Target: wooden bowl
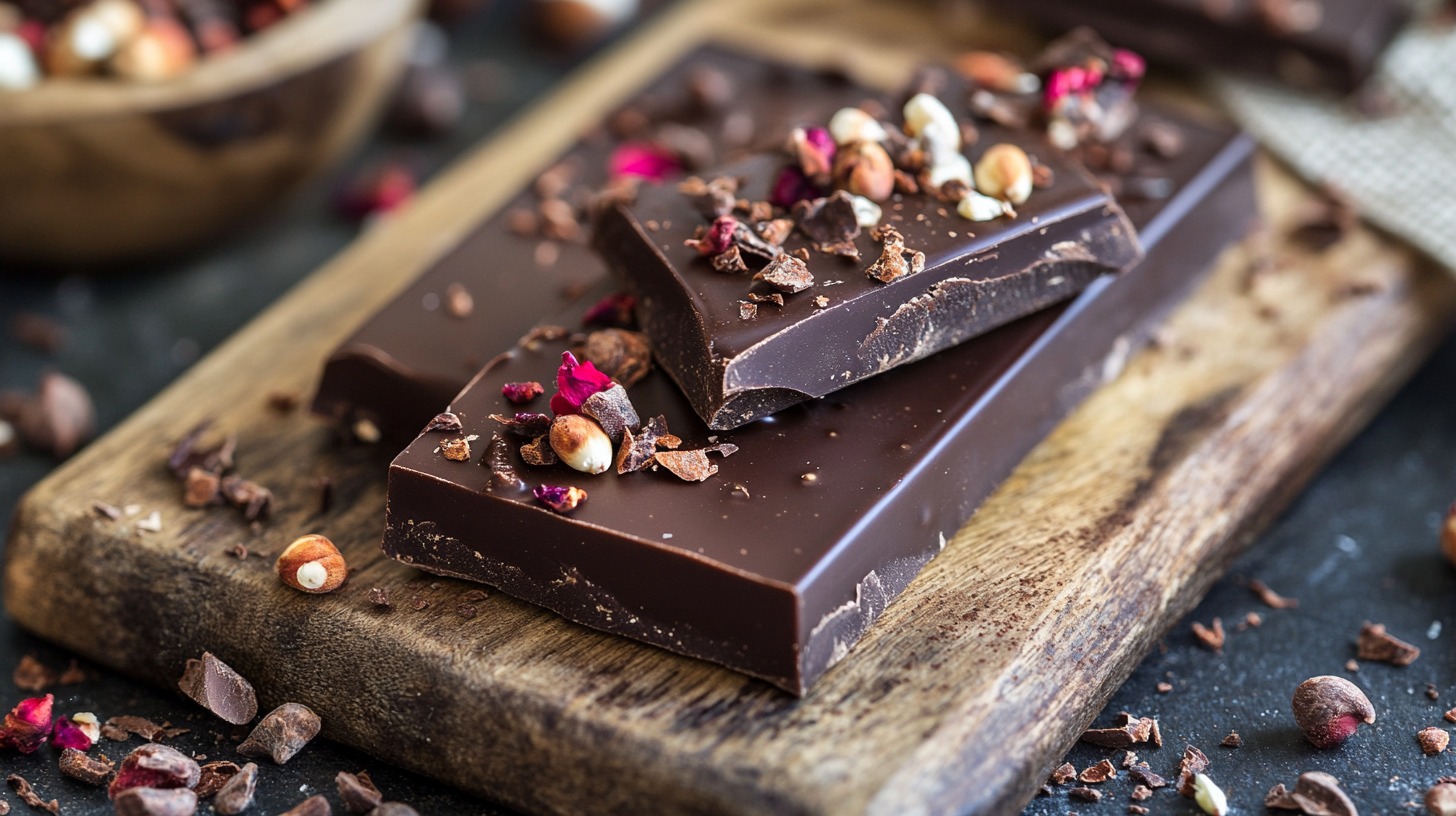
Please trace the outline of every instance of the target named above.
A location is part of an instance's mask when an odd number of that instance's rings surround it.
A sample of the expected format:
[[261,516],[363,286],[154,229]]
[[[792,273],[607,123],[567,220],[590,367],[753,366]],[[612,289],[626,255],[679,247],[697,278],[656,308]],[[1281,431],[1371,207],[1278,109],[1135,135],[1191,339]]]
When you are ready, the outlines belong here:
[[359,142],[396,82],[422,0],[324,0],[246,41],[235,51],[203,60],[195,69],[173,81],[148,85],[105,79],[55,79],[27,91],[0,93],[0,257],[25,263],[79,265],[152,257],[192,247],[259,217],[310,176],[326,167]]

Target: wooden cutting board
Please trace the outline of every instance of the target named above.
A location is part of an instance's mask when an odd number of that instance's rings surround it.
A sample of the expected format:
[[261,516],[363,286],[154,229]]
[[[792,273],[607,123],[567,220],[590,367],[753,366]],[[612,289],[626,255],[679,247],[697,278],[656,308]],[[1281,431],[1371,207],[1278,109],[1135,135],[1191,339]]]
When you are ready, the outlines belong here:
[[[370,232],[120,426],[56,471],[22,501],[5,554],[4,603],[20,624],[97,662],[172,687],[186,659],[209,648],[253,680],[264,707],[299,700],[322,714],[327,735],[377,756],[526,810],[547,812],[842,813],[1015,812],[1154,641],[1198,600],[1228,562],[1419,365],[1456,312],[1456,281],[1379,235],[1361,229],[1319,254],[1285,238],[1309,193],[1268,160],[1259,169],[1269,233],[1233,250],[1147,349],[1045,441],[878,622],[856,651],[801,700],[727,671],[570,624],[525,603],[388,562],[378,551],[387,450],[343,446],[314,418],[269,409],[270,391],[307,392],[331,349],[619,99],[707,35],[790,57],[835,57],[888,82],[916,62],[999,34],[970,18],[947,20],[916,4],[806,2],[728,6],[706,0],[681,6],[595,64],[431,187],[404,215]],[[208,417],[239,438],[238,470],[277,492],[272,521],[254,532],[230,509],[186,510],[163,463],[172,443],[197,421]],[[232,556],[236,544],[274,554],[301,532],[324,532],[342,546],[353,571],[347,587],[327,597],[303,596],[278,584],[269,559]],[[1160,771],[1171,770],[1181,745],[1142,753]],[[91,512],[94,500],[140,510],[116,521]],[[318,479],[333,481],[333,509],[320,511]],[[368,600],[371,587],[387,589],[394,605],[383,611]],[[160,532],[138,529],[152,510],[161,513]]]

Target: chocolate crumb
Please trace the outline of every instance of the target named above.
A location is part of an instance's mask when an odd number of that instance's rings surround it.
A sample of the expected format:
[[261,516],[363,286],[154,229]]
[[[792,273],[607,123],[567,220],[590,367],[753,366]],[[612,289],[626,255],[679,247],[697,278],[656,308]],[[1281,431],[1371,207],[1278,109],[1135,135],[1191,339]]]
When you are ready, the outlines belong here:
[[1099,802],[1102,797],[1101,792],[1091,788],[1079,786],[1072,788],[1068,791],[1069,798],[1081,801],[1092,803]]
[[1104,782],[1117,776],[1117,770],[1109,760],[1103,759],[1094,765],[1087,767],[1078,777],[1079,781],[1089,784],[1096,784]]
[[137,716],[127,715],[110,717],[102,727],[102,735],[109,739],[116,741],[125,741],[131,735],[139,736],[152,743],[164,735],[164,728],[148,719]]
[[449,412],[437,414],[425,427],[422,432],[444,432],[451,433],[460,432],[463,428],[462,422],[456,414]]
[[1219,742],[1221,747],[1236,749],[1242,747],[1243,743],[1242,737],[1235,731],[1232,731]]
[[198,467],[195,467],[188,471],[184,481],[183,504],[188,507],[199,508],[210,506],[221,502],[220,487],[221,480],[218,475]]
[[355,814],[367,814],[382,803],[382,795],[365,771],[354,774],[340,771],[335,779],[339,797],[346,811]]
[[1050,773],[1049,779],[1049,783],[1060,786],[1065,784],[1071,781],[1077,777],[1077,772],[1074,766],[1068,762],[1064,762]]
[[882,242],[882,255],[865,271],[868,276],[883,283],[889,283],[902,277],[915,274],[923,270],[925,261],[924,252],[905,249],[903,236],[895,228],[886,226],[879,231]]
[[1426,682],[1425,694],[1430,700],[1435,701],[1439,699],[1439,692],[1435,683],[1431,682]]
[[1358,812],[1354,804],[1342,790],[1337,778],[1327,773],[1316,771],[1302,773],[1298,778],[1293,791],[1288,791],[1282,783],[1276,785],[1265,797],[1265,807],[1273,809],[1295,810],[1305,813],[1327,814],[1331,816],[1355,816]]
[[276,764],[282,765],[294,757],[321,729],[321,720],[311,709],[299,703],[285,703],[272,711],[263,718],[244,742],[236,749],[245,756],[269,755]]
[[1188,745],[1179,763],[1178,793],[1186,798],[1193,798],[1195,794],[1194,787],[1194,779],[1196,775],[1205,771],[1209,765],[1209,761],[1204,753],[1192,745]]
[[1134,788],[1130,795],[1133,800],[1138,801],[1143,801],[1151,797],[1153,793],[1152,789],[1142,784],[1138,784]]
[[1408,666],[1420,656],[1419,648],[1387,633],[1384,625],[1366,622],[1362,626],[1357,641],[1357,657],[1363,660],[1370,660],[1386,662],[1396,666]]
[[471,454],[468,438],[463,437],[459,438],[442,440],[439,445],[440,452],[445,459],[458,462],[469,462]]
[[1447,721],[1452,723],[1456,723],[1456,708],[1452,708],[1443,714],[1443,718]]
[[390,609],[392,606],[388,590],[380,587],[372,587],[368,592],[368,597],[369,601],[374,607],[382,609]]
[[328,800],[320,794],[305,799],[287,811],[283,812],[280,816],[331,816],[332,810]]
[[740,320],[751,320],[757,317],[758,305],[747,301],[738,301],[739,311],[739,316]]
[[1129,776],[1137,783],[1152,789],[1156,789],[1164,787],[1169,784],[1166,779],[1151,771],[1146,764],[1140,764],[1132,768],[1128,769]]
[[526,464],[534,466],[548,466],[556,463],[557,459],[555,452],[550,446],[548,437],[544,434],[534,438],[531,442],[521,446],[519,452],[522,459]]
[[258,770],[258,766],[251,762],[244,765],[238,772],[225,782],[213,801],[213,810],[223,816],[235,816],[242,813],[252,805],[255,793]]
[[827,197],[797,202],[794,206],[793,211],[798,228],[810,238],[821,252],[836,253],[836,249],[858,237],[862,229],[850,193],[840,190]]
[[766,294],[749,293],[748,297],[751,302],[758,303],[770,303],[776,306],[782,307],[785,301],[783,295],[779,293]]
[[743,260],[741,252],[736,243],[723,252],[713,256],[710,263],[713,269],[718,272],[728,274],[736,274],[748,271],[748,266]]
[[1211,627],[1204,626],[1201,622],[1194,622],[1191,627],[1194,635],[1200,644],[1216,653],[1221,653],[1225,642],[1225,632],[1220,618],[1214,616]]
[[1282,596],[1270,588],[1263,581],[1253,578],[1249,583],[1249,588],[1261,602],[1274,609],[1288,609],[1298,607],[1299,603],[1297,599]]
[[63,775],[93,786],[105,784],[114,767],[114,763],[104,757],[94,759],[78,749],[66,748],[61,753],[59,760],[59,770]]
[[1135,751],[1126,750],[1120,764],[1123,769],[1127,769],[1132,767],[1138,763],[1138,757]]
[[209,652],[204,652],[200,659],[188,659],[184,673],[178,684],[183,693],[223,720],[234,725],[241,725],[251,722],[257,713],[257,703],[253,687],[245,678]]
[[718,472],[718,466],[709,461],[706,450],[689,450],[685,451],[660,451],[655,454],[656,462],[671,473],[684,481],[697,482],[705,480]]
[[1417,739],[1423,753],[1427,755],[1434,755],[1444,752],[1449,744],[1450,736],[1443,728],[1431,726],[1421,730],[1417,735]]
[[781,291],[792,294],[805,290],[813,285],[814,279],[805,262],[797,257],[780,252],[766,267],[754,276],[754,280],[763,280]]
[[1133,804],[1128,806],[1128,813],[1140,816],[1150,813],[1150,809],[1139,805]]

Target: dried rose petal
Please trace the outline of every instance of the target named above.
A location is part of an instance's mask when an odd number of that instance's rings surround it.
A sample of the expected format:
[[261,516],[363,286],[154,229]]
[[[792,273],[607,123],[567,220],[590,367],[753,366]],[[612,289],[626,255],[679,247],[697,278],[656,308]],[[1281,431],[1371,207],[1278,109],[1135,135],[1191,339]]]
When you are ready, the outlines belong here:
[[0,729],[0,747],[9,747],[26,754],[36,751],[48,740],[51,731],[54,697],[50,693],[42,697],[29,698],[21,701],[4,717],[4,725]]
[[555,414],[562,415],[579,413],[582,405],[588,397],[611,386],[612,382],[609,377],[597,370],[591,361],[580,362],[570,351],[562,352],[562,363],[558,369],[557,378],[558,392],[551,398],[550,407]]
[[72,748],[81,751],[89,750],[96,740],[84,729],[69,717],[61,716],[55,720],[51,736],[52,744],[56,747],[62,749]]
[[510,382],[503,385],[501,390],[503,397],[513,404],[520,405],[527,403],[544,393],[544,388],[541,383],[534,381],[525,381],[521,382]]
[[1118,49],[1114,51],[1110,75],[1117,79],[1128,81],[1137,81],[1142,79],[1146,71],[1146,62],[1142,56],[1125,49]]
[[768,200],[775,206],[790,210],[798,201],[821,198],[826,194],[825,190],[811,181],[798,166],[790,165],[784,167],[775,179]]
[[589,308],[581,318],[584,325],[603,325],[611,327],[629,327],[633,322],[633,312],[637,299],[632,295],[622,292],[614,292],[603,297]]
[[733,244],[735,234],[738,230],[739,222],[730,215],[716,217],[703,234],[697,237],[685,240],[684,245],[695,248],[700,254],[707,256],[716,256],[728,250]]
[[360,220],[375,214],[393,212],[412,198],[417,187],[413,171],[403,163],[392,161],[369,169],[352,181],[335,198],[335,208],[345,217]]
[[542,484],[533,490],[533,496],[544,504],[557,513],[567,513],[573,510],[583,501],[587,500],[587,491],[574,486],[559,486]]
[[820,127],[794,129],[792,135],[793,143],[799,162],[799,166],[805,177],[824,184],[829,181],[837,149],[837,145],[827,129]]
[[680,174],[684,169],[681,161],[675,153],[657,144],[642,142],[629,142],[621,145],[614,150],[609,159],[609,171],[612,178],[636,177],[659,183],[674,175]]

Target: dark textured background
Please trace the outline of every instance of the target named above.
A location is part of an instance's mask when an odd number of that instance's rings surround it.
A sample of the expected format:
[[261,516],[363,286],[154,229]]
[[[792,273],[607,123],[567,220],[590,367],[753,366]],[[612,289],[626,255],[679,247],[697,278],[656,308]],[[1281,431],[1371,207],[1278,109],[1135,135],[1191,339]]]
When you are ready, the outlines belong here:
[[[1448,342],[1367,431],[1333,461],[1272,530],[1260,537],[1189,619],[1222,618],[1231,633],[1221,656],[1200,647],[1181,622],[1117,694],[1099,724],[1120,710],[1159,718],[1166,747],[1139,752],[1162,775],[1173,777],[1183,744],[1196,744],[1211,757],[1211,773],[1239,812],[1263,812],[1262,797],[1275,782],[1290,784],[1304,770],[1326,770],[1341,778],[1364,813],[1407,813],[1437,776],[1456,772],[1456,753],[1424,758],[1414,734],[1427,725],[1447,726],[1440,714],[1456,704],[1456,655],[1447,645],[1456,634],[1456,572],[1441,558],[1436,541],[1442,510],[1456,495],[1456,342]],[[0,268],[0,327],[22,310],[54,316],[69,329],[70,341],[54,356],[35,353],[0,335],[0,388],[31,388],[42,369],[55,368],[79,378],[94,394],[103,431],[116,423],[351,240],[357,229],[331,215],[326,201],[347,169],[315,183],[263,225],[192,258],[97,278],[40,276]],[[377,138],[350,168],[402,152],[432,175],[565,75],[577,60],[535,51],[523,36],[517,4],[500,3],[453,34],[452,59],[495,89],[475,97],[460,128],[448,138],[426,144]],[[277,813],[317,791],[335,800],[333,774],[367,768],[389,798],[411,802],[422,813],[497,814],[503,811],[322,740],[284,767],[262,766],[256,813]],[[218,759],[237,759],[230,748],[239,730],[226,728],[175,692],[151,690],[91,666],[95,676],[83,684],[55,689],[58,712],[95,711],[102,717],[134,713],[194,729],[173,744]],[[1303,678],[1324,673],[1348,675],[1371,695],[1380,719],[1341,750],[1320,753],[1302,741],[1288,713],[1290,693]],[[71,814],[110,813],[103,793],[58,776],[50,749],[28,756],[0,755],[0,771],[23,774]],[[1407,669],[1365,662],[1356,675],[1345,671],[1360,623],[1375,620],[1425,650]],[[10,680],[11,667],[28,652],[59,668],[69,657],[0,618],[0,708],[23,697]],[[1064,789],[1033,801],[1026,814],[1125,813],[1132,784],[1124,775],[1101,785],[1102,803],[1068,802]],[[25,454],[0,460],[0,519],[9,518],[20,495],[55,464],[44,456]],[[1264,609],[1244,583],[1252,576],[1301,601],[1297,610]],[[1145,803],[1155,813],[1194,813],[1198,808],[1166,788]],[[1079,769],[1122,752],[1079,745],[1068,757]],[[1242,632],[1231,630],[1251,610],[1263,615],[1264,625]],[[1217,744],[1232,729],[1244,736],[1244,748],[1228,750]],[[102,750],[119,759],[123,746],[104,743]],[[1426,683],[1435,683],[1440,700],[1425,696]],[[27,811],[9,791],[3,792],[19,813]],[[1155,690],[1165,680],[1175,687],[1169,694]]]

